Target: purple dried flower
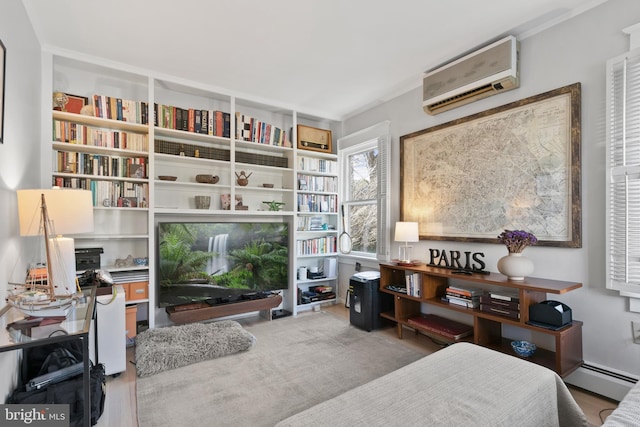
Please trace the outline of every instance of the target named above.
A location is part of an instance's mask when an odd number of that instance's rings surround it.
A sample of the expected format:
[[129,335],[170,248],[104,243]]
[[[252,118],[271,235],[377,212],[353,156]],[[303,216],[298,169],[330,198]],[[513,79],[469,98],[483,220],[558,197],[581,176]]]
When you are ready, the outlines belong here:
[[532,234],[523,230],[504,230],[498,237],[499,241],[507,246],[509,253],[520,253],[528,246],[535,245],[537,242],[537,238]]

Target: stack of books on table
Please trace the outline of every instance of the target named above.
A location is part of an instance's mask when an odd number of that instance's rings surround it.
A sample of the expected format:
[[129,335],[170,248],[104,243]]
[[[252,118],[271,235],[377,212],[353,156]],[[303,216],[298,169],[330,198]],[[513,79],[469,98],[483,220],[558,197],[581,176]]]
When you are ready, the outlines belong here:
[[483,289],[470,287],[450,286],[446,288],[446,295],[442,299],[450,304],[454,304],[470,308],[478,308],[480,304],[480,298],[485,292]]
[[480,311],[486,312],[515,319],[520,319],[520,308],[519,295],[517,291],[500,291],[498,292],[491,292],[480,297]]

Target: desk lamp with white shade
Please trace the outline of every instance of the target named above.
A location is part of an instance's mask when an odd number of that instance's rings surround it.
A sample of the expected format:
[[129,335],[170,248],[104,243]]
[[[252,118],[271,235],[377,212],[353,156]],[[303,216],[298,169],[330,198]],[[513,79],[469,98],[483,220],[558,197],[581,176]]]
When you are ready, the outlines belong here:
[[395,236],[394,240],[397,242],[404,242],[404,245],[399,246],[399,253],[398,262],[404,264],[412,264],[413,262],[410,255],[410,248],[413,247],[408,245],[409,242],[419,242],[419,231],[417,222],[396,222],[395,232]]

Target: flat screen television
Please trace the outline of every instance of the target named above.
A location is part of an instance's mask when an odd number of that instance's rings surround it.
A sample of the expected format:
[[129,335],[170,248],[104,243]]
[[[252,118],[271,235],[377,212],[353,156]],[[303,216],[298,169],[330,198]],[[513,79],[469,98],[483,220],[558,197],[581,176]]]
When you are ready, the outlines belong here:
[[158,286],[158,307],[166,307],[198,301],[238,296],[256,292],[266,292],[287,289],[289,281],[289,249],[288,224],[279,222],[159,222],[158,226],[157,268]]

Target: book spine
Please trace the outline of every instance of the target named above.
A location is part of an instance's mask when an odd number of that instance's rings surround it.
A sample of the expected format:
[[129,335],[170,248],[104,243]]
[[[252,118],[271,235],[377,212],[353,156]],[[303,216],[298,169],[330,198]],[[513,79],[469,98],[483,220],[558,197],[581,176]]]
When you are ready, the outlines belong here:
[[188,125],[187,129],[190,133],[195,131],[195,109],[188,109]]

